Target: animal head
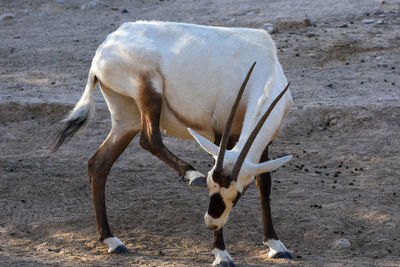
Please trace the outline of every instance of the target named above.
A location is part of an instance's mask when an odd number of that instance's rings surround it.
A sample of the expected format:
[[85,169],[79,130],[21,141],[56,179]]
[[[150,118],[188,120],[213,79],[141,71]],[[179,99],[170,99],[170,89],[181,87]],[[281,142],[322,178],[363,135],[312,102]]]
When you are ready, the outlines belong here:
[[198,134],[191,129],[187,129],[204,150],[214,157],[216,163],[208,173],[206,180],[207,186],[209,190],[209,207],[204,217],[206,226],[212,230],[217,230],[224,226],[228,219],[230,211],[244,193],[253,180],[256,175],[273,171],[283,165],[291,159],[291,156],[287,156],[273,160],[260,163],[251,162],[247,157],[252,144],[257,136],[263,125],[275,106],[288,89],[289,83],[285,88],[276,98],[260,119],[246,141],[240,152],[234,149],[227,151],[227,145],[230,131],[236,111],[245,88],[256,62],[254,62],[242,84],[231,110],[219,147],[207,139]]

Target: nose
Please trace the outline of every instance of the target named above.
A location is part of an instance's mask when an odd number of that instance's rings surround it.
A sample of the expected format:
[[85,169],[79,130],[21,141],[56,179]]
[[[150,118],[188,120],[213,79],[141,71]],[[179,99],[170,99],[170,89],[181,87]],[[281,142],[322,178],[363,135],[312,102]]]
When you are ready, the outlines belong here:
[[221,227],[215,224],[214,224],[213,220],[214,221],[212,217],[207,213],[206,213],[204,217],[204,220],[206,225],[209,230],[213,230],[215,231],[221,228]]

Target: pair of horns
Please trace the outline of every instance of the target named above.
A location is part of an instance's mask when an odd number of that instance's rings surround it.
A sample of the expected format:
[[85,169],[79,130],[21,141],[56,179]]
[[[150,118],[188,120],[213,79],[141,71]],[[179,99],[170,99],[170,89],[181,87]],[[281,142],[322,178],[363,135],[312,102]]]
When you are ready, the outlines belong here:
[[[251,133],[238,157],[236,162],[231,173],[230,178],[235,181],[237,180],[240,170],[249,151],[254,141],[262,127],[264,123],[271,113],[276,105],[285,93],[291,84],[289,82],[284,89],[274,100],[258,122],[256,126]],[[224,131],[220,144],[218,154],[216,165],[214,172],[221,173],[223,168],[223,163],[231,128],[232,128],[233,120],[237,110],[239,103],[252,72],[257,62],[254,62],[248,72],[246,77],[243,81],[232,108],[227,122]]]

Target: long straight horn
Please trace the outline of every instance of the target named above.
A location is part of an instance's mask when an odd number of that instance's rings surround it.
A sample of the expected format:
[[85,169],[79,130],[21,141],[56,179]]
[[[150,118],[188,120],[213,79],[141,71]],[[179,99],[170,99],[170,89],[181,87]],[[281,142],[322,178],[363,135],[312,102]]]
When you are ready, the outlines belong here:
[[235,181],[237,180],[240,170],[247,155],[254,141],[262,127],[264,123],[269,116],[276,105],[285,93],[289,87],[290,86],[290,82],[289,82],[283,91],[276,97],[262,117],[258,122],[256,126],[253,130],[240,153],[231,173],[231,179]]
[[235,101],[233,105],[227,122],[224,131],[220,144],[219,149],[216,165],[214,172],[222,172],[223,162],[226,149],[233,121],[235,115],[241,98],[248,81],[256,63],[255,61],[248,72],[246,77],[242,83],[242,84],[238,93]]

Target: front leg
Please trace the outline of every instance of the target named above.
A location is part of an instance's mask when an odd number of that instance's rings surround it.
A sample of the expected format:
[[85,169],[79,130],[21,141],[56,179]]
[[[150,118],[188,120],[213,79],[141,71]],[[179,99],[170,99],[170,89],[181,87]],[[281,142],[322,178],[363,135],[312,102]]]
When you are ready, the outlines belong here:
[[230,255],[227,251],[224,244],[223,233],[223,228],[220,229],[214,232],[214,239],[213,244],[212,251],[213,255],[214,253],[215,259],[213,263],[213,266],[222,267],[235,267],[237,266]]
[[[277,235],[273,226],[272,220],[270,203],[271,183],[271,177],[270,173],[266,173],[257,176],[256,179],[260,197],[262,211],[263,227],[263,244],[268,245],[270,249],[268,256],[272,258],[285,258],[292,259],[294,258],[293,254],[289,252],[285,246],[279,239]],[[261,156],[260,162],[268,161],[268,145]]]
[[142,127],[140,139],[140,145],[146,150],[150,152],[161,160],[175,170],[182,176],[184,181],[188,181],[190,186],[206,187],[206,180],[204,175],[194,169],[191,165],[177,157],[166,148],[163,143],[160,132],[160,122],[162,97],[160,93],[162,90],[162,85],[158,85],[157,80],[151,80],[151,78],[146,75],[141,75],[138,80],[139,92],[138,102],[141,110],[141,123]]

